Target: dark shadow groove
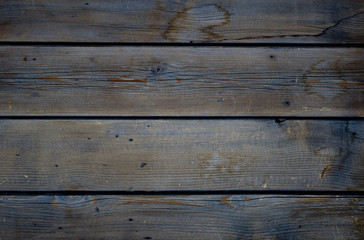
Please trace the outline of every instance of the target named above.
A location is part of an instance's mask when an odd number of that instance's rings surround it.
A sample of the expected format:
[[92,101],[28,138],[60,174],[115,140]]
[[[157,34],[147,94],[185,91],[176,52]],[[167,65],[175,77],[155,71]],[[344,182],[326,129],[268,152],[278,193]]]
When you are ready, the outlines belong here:
[[338,195],[347,196],[364,196],[364,191],[318,191],[290,190],[223,190],[201,191],[198,190],[194,191],[128,191],[93,191],[81,190],[79,191],[0,191],[0,196],[11,195],[27,195],[31,196],[38,195],[122,195],[131,196],[154,195],[162,196],[175,195],[180,195],[178,196],[187,195],[252,195],[290,195],[294,196],[313,195],[327,195],[340,196]]
[[185,43],[153,42],[64,42],[54,41],[44,42],[36,41],[38,42],[16,41],[15,42],[9,41],[0,41],[0,46],[72,46],[76,47],[89,46],[94,47],[98,46],[102,47],[111,46],[142,46],[149,47],[147,46],[164,47],[307,47],[311,48],[315,47],[322,48],[320,47],[333,48],[348,48],[352,47],[357,48],[364,48],[364,43],[273,43],[233,43],[195,42]]
[[259,119],[273,120],[278,123],[279,122],[283,122],[287,120],[350,120],[364,120],[364,117],[351,117],[339,116],[335,117],[319,116],[299,116],[301,117],[293,116],[0,116],[0,120],[237,120],[252,119],[261,120]]

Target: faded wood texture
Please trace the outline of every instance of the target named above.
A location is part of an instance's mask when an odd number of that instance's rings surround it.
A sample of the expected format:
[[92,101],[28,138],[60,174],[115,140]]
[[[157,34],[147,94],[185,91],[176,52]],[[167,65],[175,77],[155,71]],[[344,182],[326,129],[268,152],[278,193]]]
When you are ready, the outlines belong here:
[[53,115],[81,116],[88,115],[101,116],[105,115],[120,116],[352,116],[364,116],[364,50],[359,48],[246,48],[198,47],[194,48],[178,47],[19,47],[2,46],[0,50],[0,115],[6,116],[27,115],[36,115],[40,116]]
[[160,196],[75,195],[13,196],[0,196],[0,233],[2,238],[33,239],[159,239],[330,239],[364,239],[364,198],[356,196],[297,196],[275,195],[271,196],[257,195],[240,195]]
[[0,120],[0,162],[2,170],[0,174],[0,190],[6,191],[41,190],[79,190],[106,191],[111,190],[134,191],[205,190],[364,190],[364,121],[308,120],[289,120],[282,122],[271,120]]
[[7,1],[3,0],[0,3],[0,41],[76,42],[179,42],[183,43],[198,42],[229,43],[247,43],[252,42],[277,43],[364,43],[364,0],[258,0],[254,1],[242,0],[232,0],[226,1],[216,0],[176,1],[164,0],[136,1],[132,0],[118,1],[95,0],[91,1],[76,1],[72,0],[58,1],[32,0],[34,1],[18,0]]

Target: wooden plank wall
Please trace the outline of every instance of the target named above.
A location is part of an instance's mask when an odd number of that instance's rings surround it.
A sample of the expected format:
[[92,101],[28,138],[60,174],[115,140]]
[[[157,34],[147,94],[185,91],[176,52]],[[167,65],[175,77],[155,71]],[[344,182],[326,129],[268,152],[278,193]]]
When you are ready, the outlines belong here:
[[228,0],[162,0],[88,1],[0,0],[0,239],[290,239],[364,239],[364,0]]

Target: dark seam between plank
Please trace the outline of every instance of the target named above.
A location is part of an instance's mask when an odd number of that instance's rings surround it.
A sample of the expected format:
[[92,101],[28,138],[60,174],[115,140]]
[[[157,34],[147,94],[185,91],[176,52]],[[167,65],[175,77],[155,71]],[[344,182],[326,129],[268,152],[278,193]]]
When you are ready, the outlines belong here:
[[112,191],[114,190],[106,191],[96,191],[81,190],[77,191],[0,191],[0,196],[9,195],[74,195],[131,195],[135,196],[144,195],[290,195],[294,196],[299,195],[325,195],[340,196],[338,195],[349,196],[353,195],[360,196],[364,196],[364,191],[327,191],[319,190],[315,191],[293,190],[233,190],[227,190],[195,191],[187,190],[189,191]]
[[0,116],[0,120],[234,120],[255,119],[259,120],[260,119],[273,120],[278,123],[283,122],[287,120],[351,120],[349,121],[357,120],[359,121],[364,120],[364,117],[353,117],[337,116],[335,117],[325,116],[266,116]]
[[0,46],[73,46],[77,47],[88,46],[94,47],[98,46],[102,47],[107,46],[142,46],[149,47],[147,46],[170,47],[305,47],[312,48],[316,47],[319,48],[323,47],[330,48],[364,48],[364,43],[273,43],[230,43],[198,42],[182,43],[144,42],[61,42],[53,41],[43,42],[9,41],[0,41]]

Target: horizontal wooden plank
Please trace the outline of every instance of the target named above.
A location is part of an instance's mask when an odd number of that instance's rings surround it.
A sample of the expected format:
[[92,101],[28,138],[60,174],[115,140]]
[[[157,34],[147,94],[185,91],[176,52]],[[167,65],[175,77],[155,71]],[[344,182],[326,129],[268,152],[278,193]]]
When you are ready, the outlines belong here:
[[364,51],[360,48],[280,48],[198,47],[194,48],[178,47],[17,47],[2,46],[0,50],[0,115],[14,116],[19,115],[61,115],[72,116],[76,115],[149,116],[353,116],[364,116]]
[[239,120],[234,120],[0,120],[0,190],[36,190],[85,190],[104,191],[111,190],[134,191],[197,190],[364,190],[364,121],[288,120],[283,122],[271,120]]
[[360,196],[341,197],[319,196],[300,196],[234,195],[162,196],[73,195],[53,196],[47,195],[39,196],[0,196],[0,233],[2,238],[7,239],[46,239],[184,239],[364,239],[364,198]]
[[364,43],[364,0],[273,0],[269,1],[263,0],[250,1],[246,0],[232,0],[228,1],[210,0],[173,1],[167,0],[134,1],[130,0],[112,2],[104,0],[80,1],[67,0],[63,1],[27,0],[0,1],[0,41],[81,42],[180,42],[184,43],[199,42],[229,43],[233,42],[296,43]]

